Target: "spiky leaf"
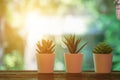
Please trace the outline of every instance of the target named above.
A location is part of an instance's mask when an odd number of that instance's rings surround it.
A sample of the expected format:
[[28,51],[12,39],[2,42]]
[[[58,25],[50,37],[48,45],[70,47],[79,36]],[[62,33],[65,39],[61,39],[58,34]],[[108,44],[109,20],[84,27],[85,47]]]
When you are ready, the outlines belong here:
[[84,48],[84,47],[87,43],[87,42],[81,46],[77,51],[77,53]]
[[[78,46],[81,40],[81,38],[79,38],[75,40],[75,35],[70,35],[70,37],[66,37],[66,36],[64,36],[65,41],[63,40],[64,43],[67,47],[70,53],[78,53],[87,43],[84,44],[83,46],[82,46],[78,49]],[[78,49],[78,50],[77,50]]]
[[54,51],[55,44],[54,46],[53,41],[49,40],[46,40],[42,39],[42,41],[41,45],[39,40],[36,45],[37,45],[37,47],[36,51],[39,53],[53,53]]

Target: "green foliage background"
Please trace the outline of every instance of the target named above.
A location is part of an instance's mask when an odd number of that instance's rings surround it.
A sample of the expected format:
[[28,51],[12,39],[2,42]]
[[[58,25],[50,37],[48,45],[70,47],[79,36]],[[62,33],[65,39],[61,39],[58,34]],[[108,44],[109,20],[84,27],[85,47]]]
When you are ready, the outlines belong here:
[[120,44],[119,46],[120,40],[119,42],[120,38],[120,35],[119,37],[120,31],[120,19],[119,21],[116,17],[116,10],[115,6],[117,6],[110,1],[112,0],[97,0],[96,3],[97,1],[97,5],[96,9],[98,16],[92,24],[93,25],[100,30],[100,32],[103,36],[102,42],[103,41],[104,41],[111,45],[113,49],[113,70],[120,70],[120,58],[119,60],[120,54]]
[[[73,12],[75,14],[79,15],[79,9],[80,7],[84,7],[84,11],[87,11],[92,17],[92,21],[90,25],[88,25],[88,32],[92,34],[91,35],[89,34],[84,35],[83,37],[85,37],[85,36],[89,39],[90,39],[94,42],[93,45],[89,45],[83,51],[85,54],[85,58],[83,66],[83,70],[92,70],[94,69],[92,57],[92,50],[94,45],[101,41],[105,41],[106,42],[113,47],[113,70],[120,70],[120,58],[119,60],[120,54],[120,19],[119,21],[116,17],[116,11],[115,4],[113,4],[113,0],[57,0],[57,3],[56,0],[49,0],[48,3],[48,4],[50,4],[43,7],[38,1],[40,0],[20,0],[21,2],[21,4],[19,4],[16,10],[17,12],[17,9],[19,13],[24,16],[24,13],[36,7],[42,9],[43,9],[43,14],[52,15],[50,14],[54,15],[56,14],[60,16],[64,16],[65,14],[69,13],[69,11]],[[25,43],[24,39],[19,35],[17,30],[12,28],[10,25],[10,24],[14,11],[12,11],[11,12],[9,4],[14,0],[0,0],[0,21],[4,17],[6,20],[8,25],[4,26],[6,27],[5,36],[6,37],[5,42],[6,46],[4,52],[4,57],[3,61],[5,61],[3,65],[4,66],[0,66],[0,69],[16,69],[20,70],[21,69],[25,69],[23,68],[24,62],[20,59],[23,59],[23,58]],[[63,55],[61,58],[61,51],[62,53],[64,52],[59,50],[63,50],[59,44],[57,48],[56,49],[56,53],[58,50],[58,54],[56,55],[60,56],[56,59],[60,59],[63,63]],[[14,56],[15,61],[13,61],[14,63],[8,63],[7,61],[8,57],[12,58]],[[16,59],[15,57],[17,57],[20,56],[22,57],[19,59]],[[11,67],[11,64],[13,64],[14,66]],[[31,9],[26,9],[29,7]],[[20,64],[23,63],[23,65]],[[16,63],[18,65],[15,65]],[[17,39],[17,43],[16,41]],[[1,61],[0,63],[1,65]],[[19,68],[18,66],[19,64]]]

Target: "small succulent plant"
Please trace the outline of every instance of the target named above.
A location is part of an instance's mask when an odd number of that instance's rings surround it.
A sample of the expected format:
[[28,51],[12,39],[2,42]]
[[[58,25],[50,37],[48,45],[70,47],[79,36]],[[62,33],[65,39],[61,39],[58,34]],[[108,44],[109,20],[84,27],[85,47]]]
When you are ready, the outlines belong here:
[[42,39],[42,41],[41,45],[39,40],[36,45],[37,45],[37,47],[36,51],[39,53],[53,53],[54,51],[54,49],[55,45],[54,45],[52,40],[48,40]]
[[105,42],[101,42],[97,45],[96,45],[93,51],[94,54],[110,54],[111,53],[113,49],[107,44]]
[[79,53],[82,49],[87,43],[83,44],[78,50],[78,46],[81,41],[81,38],[79,38],[75,40],[75,35],[70,35],[70,37],[68,37],[64,36],[65,40],[66,41],[63,40],[64,43],[67,47],[70,53],[74,54],[75,53]]

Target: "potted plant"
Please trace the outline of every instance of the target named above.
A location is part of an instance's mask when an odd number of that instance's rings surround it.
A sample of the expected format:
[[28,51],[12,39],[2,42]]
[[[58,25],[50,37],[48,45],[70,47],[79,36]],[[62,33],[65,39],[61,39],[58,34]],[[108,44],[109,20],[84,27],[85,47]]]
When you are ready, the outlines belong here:
[[93,53],[94,62],[95,72],[98,73],[110,73],[111,72],[112,62],[112,56],[111,51],[112,53],[112,48],[107,44],[103,42],[102,42],[97,45],[95,47],[93,51],[94,55]]
[[83,44],[79,49],[78,46],[81,41],[81,38],[79,38],[75,40],[75,35],[70,35],[70,37],[68,37],[64,36],[65,41],[64,39],[63,41],[64,43],[67,47],[69,51],[69,52],[64,55],[65,62],[66,68],[66,72],[69,73],[80,73],[82,70],[82,64],[83,58],[83,54],[78,54],[81,50],[87,43]]
[[39,40],[36,45],[37,45],[37,47],[36,51],[37,51],[36,55],[38,68],[38,72],[41,73],[53,73],[54,66],[54,62],[55,58],[54,49],[55,45],[54,45],[52,40],[48,40],[42,39],[42,40],[41,44]]

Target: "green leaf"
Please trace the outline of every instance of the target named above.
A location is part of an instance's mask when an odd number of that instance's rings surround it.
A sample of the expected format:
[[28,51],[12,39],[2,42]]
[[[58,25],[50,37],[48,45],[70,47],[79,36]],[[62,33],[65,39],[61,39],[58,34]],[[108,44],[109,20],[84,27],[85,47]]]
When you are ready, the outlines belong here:
[[85,48],[84,47],[87,43],[87,42],[79,48],[76,53],[78,53],[81,49]]

